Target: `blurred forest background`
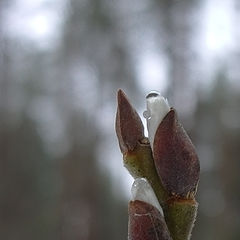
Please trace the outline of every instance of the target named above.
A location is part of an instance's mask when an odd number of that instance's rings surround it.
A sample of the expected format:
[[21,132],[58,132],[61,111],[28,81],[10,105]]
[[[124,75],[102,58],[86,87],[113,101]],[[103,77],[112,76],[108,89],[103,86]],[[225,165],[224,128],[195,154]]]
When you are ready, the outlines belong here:
[[127,239],[127,204],[130,198],[130,187],[132,179],[122,165],[122,158],[115,135],[114,122],[116,107],[116,90],[122,87],[141,115],[145,107],[145,95],[152,89],[158,90],[167,97],[171,105],[177,109],[181,120],[196,146],[201,162],[201,179],[197,198],[200,204],[197,222],[193,232],[193,239],[240,240],[240,199],[239,182],[240,158],[240,33],[240,5],[238,0],[209,1],[183,0],[135,0],[131,1],[83,0],[0,0],[0,237],[7,240],[24,239],[55,239],[82,240],[111,239],[118,240]]

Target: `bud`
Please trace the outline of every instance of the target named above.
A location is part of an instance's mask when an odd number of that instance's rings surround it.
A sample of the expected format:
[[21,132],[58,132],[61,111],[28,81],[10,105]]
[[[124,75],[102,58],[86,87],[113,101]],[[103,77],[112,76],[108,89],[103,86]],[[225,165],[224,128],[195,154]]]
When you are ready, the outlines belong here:
[[128,234],[128,240],[172,240],[166,224],[163,217],[158,209],[153,206],[150,204],[142,201],[136,200],[135,201],[131,201],[130,200],[128,214],[129,212]]
[[118,92],[117,101],[118,99],[118,105],[116,117],[116,131],[119,143],[120,148],[122,152],[123,153],[133,150],[137,144],[138,141],[144,138],[144,130],[142,122],[138,114],[134,108],[132,106],[128,100],[124,92],[120,89]]
[[171,239],[168,229],[164,220],[162,210],[160,206],[156,196],[152,188],[148,182],[145,178],[137,178],[134,182],[131,189],[133,201],[129,202],[129,230],[128,235],[129,233],[128,240],[140,240],[142,239],[147,240],[157,240],[161,239],[164,240]]
[[147,108],[147,109],[143,114],[147,121],[148,135],[150,144],[152,149],[153,149],[153,143],[156,131],[159,125],[162,120],[170,110],[170,107],[167,100],[156,91],[152,91],[146,96]]
[[[194,198],[199,178],[199,174],[200,168],[198,158],[194,146],[178,120],[175,110],[170,107],[166,99],[156,92],[151,92],[147,97],[147,111],[144,112],[144,116],[147,120],[147,124],[149,135],[149,141],[144,136],[143,126],[140,118],[136,111],[131,105],[122,90],[118,90],[118,105],[116,119],[116,131],[121,151],[123,152],[124,165],[135,179],[132,189],[133,200],[129,204],[129,228],[128,240],[187,240],[190,238],[192,229],[195,221],[198,205]],[[164,218],[162,212],[163,207]]]
[[190,139],[180,123],[179,122],[175,110],[171,109],[163,119],[160,124],[155,134],[153,146],[153,156],[156,168],[161,180],[163,185],[170,195],[176,195],[185,198],[193,198],[196,191],[197,186],[199,179],[199,173],[200,169],[199,162],[195,149]]
[[140,118],[135,109],[131,105],[122,90],[118,90],[118,106],[116,120],[116,132],[118,137],[120,148],[123,154],[124,165],[130,173],[134,178],[146,178],[149,182],[153,188],[156,194],[158,199],[161,204],[166,200],[168,196],[166,191],[163,187],[160,180],[155,167],[152,155],[152,151],[148,140],[143,136],[144,129]]

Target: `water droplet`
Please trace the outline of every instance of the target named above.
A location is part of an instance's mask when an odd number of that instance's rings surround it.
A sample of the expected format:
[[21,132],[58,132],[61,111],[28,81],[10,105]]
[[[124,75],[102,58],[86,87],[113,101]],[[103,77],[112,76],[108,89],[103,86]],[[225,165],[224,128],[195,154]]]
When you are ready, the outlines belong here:
[[151,91],[146,97],[146,99],[153,97],[161,96],[160,95],[160,93],[156,91]]
[[143,112],[143,117],[147,119],[151,118],[150,117],[150,114],[148,110],[147,110]]
[[148,181],[144,178],[136,178],[133,184],[131,189],[132,197],[133,200],[138,200],[143,201],[154,206],[155,207],[162,213],[162,209],[160,206],[156,196],[151,186]]

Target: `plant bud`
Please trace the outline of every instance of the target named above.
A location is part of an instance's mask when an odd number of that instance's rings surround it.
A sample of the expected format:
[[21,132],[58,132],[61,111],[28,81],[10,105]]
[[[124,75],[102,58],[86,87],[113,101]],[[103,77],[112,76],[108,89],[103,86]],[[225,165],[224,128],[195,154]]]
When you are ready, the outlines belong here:
[[128,151],[132,151],[135,147],[136,146],[138,141],[144,138],[144,130],[142,122],[138,114],[134,108],[132,106],[128,100],[124,92],[120,89],[118,92],[117,101],[118,99],[118,105],[116,117],[116,131],[119,143],[120,148],[122,153],[126,153]]
[[200,169],[199,162],[195,149],[190,139],[185,131],[179,122],[178,122],[176,113],[174,109],[171,109],[163,119],[157,129],[154,140],[153,147],[153,156],[156,168],[163,185],[170,195],[183,197],[184,198],[194,198],[194,197],[199,179],[199,173]]
[[147,121],[148,135],[151,148],[153,148],[154,137],[157,129],[159,125],[162,120],[170,110],[170,107],[167,100],[156,91],[151,91],[146,97],[147,109],[143,114]]
[[142,201],[136,200],[135,201],[131,201],[130,200],[128,214],[129,212],[128,234],[128,240],[172,240],[166,224],[163,217],[158,209],[153,206],[150,204]]

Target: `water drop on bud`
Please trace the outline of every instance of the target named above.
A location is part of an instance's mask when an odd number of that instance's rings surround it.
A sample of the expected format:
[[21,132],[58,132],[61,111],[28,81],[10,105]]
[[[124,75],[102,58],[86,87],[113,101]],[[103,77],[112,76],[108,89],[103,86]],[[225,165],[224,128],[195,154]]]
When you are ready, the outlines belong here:
[[150,92],[146,97],[146,99],[153,97],[161,96],[160,95],[160,93],[156,91],[150,91]]
[[151,186],[145,178],[136,178],[132,186],[131,191],[133,200],[138,200],[143,201],[152,205],[155,207],[163,214],[162,208],[161,207],[153,190]]
[[150,117],[150,114],[148,110],[147,110],[143,112],[143,117],[147,119],[151,118]]

